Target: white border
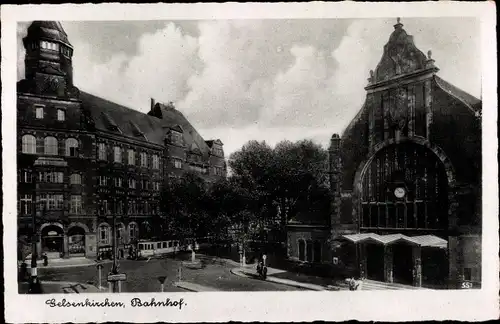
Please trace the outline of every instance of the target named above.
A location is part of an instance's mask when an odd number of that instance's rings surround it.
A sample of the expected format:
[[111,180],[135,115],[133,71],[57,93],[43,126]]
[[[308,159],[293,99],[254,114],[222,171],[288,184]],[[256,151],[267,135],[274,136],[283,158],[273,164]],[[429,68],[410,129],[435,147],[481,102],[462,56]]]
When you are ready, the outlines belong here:
[[[212,321],[259,321],[366,320],[404,321],[413,320],[443,320],[448,319],[476,321],[498,318],[498,208],[497,143],[496,123],[497,119],[495,30],[496,20],[494,2],[489,1],[481,3],[453,2],[385,3],[324,3],[320,2],[276,4],[236,3],[217,4],[137,5],[108,4],[96,5],[49,5],[1,6],[2,35],[2,112],[3,182],[4,207],[3,214],[4,236],[4,270],[6,317],[6,322],[90,322],[113,321],[142,322],[166,321],[171,322]],[[483,110],[483,289],[474,291],[427,291],[333,292],[316,292],[256,293],[252,292],[210,293],[175,293],[167,294],[170,299],[183,298],[188,304],[182,311],[174,308],[136,309],[130,307],[111,309],[87,308],[75,309],[49,308],[44,303],[48,296],[17,295],[16,276],[16,249],[11,247],[16,243],[16,150],[15,146],[16,122],[16,21],[45,20],[133,20],[188,19],[253,19],[276,18],[343,18],[410,17],[449,17],[472,16],[481,18],[482,45],[478,53],[482,56]],[[105,297],[128,303],[133,294],[110,295],[106,294],[71,296],[73,302],[88,298],[102,301]],[[137,294],[143,298],[153,296],[160,298],[160,294]]]

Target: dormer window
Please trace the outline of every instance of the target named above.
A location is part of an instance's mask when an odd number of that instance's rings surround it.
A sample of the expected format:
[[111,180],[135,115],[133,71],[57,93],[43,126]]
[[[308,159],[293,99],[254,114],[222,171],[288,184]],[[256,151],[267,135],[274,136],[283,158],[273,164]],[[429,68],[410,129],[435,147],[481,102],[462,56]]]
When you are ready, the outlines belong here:
[[36,105],[35,108],[35,117],[38,119],[43,119],[44,117],[44,106],[38,105]]
[[57,43],[45,41],[41,41],[41,47],[42,49],[46,49],[55,51],[59,51],[59,44]]
[[65,121],[65,110],[61,109],[57,109],[57,120],[60,121]]
[[221,157],[225,156],[224,155],[224,153],[221,147],[217,146],[214,146],[212,150],[213,154],[213,155]]
[[103,112],[102,115],[103,115],[106,122],[107,129],[111,131],[114,131],[121,132],[116,123],[113,119],[109,114]]

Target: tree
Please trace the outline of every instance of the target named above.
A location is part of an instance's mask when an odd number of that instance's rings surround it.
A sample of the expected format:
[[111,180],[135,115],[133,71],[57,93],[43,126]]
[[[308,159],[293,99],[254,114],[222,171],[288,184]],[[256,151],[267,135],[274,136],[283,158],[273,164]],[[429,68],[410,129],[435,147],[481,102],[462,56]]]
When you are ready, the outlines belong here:
[[268,225],[273,224],[273,220],[278,219],[279,229],[283,235],[280,240],[285,241],[285,227],[288,222],[300,209],[314,209],[318,203],[318,199],[322,201],[321,206],[328,205],[329,201],[328,176],[328,158],[327,151],[320,146],[309,140],[303,140],[297,142],[283,141],[277,144],[274,149],[264,142],[250,141],[239,150],[231,155],[229,164],[233,174],[232,178],[242,187],[254,194],[256,202],[254,210],[257,215],[254,221],[259,221]]

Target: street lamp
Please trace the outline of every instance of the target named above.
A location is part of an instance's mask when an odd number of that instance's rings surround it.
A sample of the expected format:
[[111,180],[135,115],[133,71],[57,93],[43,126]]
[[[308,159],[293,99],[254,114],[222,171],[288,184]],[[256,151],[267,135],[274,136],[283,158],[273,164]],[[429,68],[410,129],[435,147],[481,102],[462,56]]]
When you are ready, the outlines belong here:
[[[37,275],[37,247],[36,247],[38,240],[38,233],[36,223],[37,216],[37,212],[36,193],[34,196],[35,198],[33,203],[32,220],[32,246],[31,269],[31,275],[29,283],[29,288],[28,292],[32,294],[37,294],[42,293],[41,283],[40,282]],[[46,208],[44,202],[40,201],[38,204],[40,207],[40,211],[42,211]]]

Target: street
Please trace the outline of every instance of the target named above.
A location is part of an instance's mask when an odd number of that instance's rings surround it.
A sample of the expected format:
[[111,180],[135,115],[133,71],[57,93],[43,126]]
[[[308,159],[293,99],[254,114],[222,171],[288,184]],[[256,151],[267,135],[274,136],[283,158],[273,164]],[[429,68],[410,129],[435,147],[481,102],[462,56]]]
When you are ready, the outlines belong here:
[[[167,276],[164,286],[164,291],[175,292],[181,292],[186,291],[173,285],[174,281],[178,281],[178,270],[181,263],[180,259],[167,258],[163,259],[153,259],[146,261],[120,260],[120,273],[126,273],[127,279],[122,285],[122,292],[160,292],[159,276]],[[259,280],[240,277],[233,274],[229,271],[236,266],[227,264],[223,265],[217,264],[207,264],[205,268],[197,270],[182,268],[182,280],[223,291],[278,291],[301,290],[303,289]],[[62,281],[98,284],[98,272],[95,266],[87,266],[85,267],[79,267],[59,269],[49,269],[39,268],[39,276],[42,281]],[[106,277],[111,268],[111,263],[103,264],[102,275],[102,286],[107,287]]]

